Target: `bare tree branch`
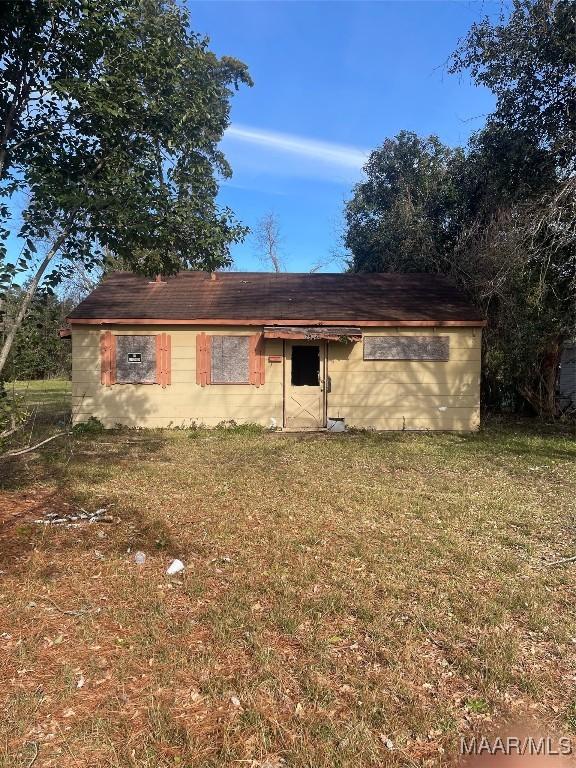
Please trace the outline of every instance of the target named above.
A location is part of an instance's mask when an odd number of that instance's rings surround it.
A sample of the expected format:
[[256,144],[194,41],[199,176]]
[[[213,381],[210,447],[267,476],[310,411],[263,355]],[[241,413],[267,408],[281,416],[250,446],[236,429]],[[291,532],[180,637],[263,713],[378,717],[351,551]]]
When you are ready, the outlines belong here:
[[18,431],[19,425],[17,424],[16,415],[13,411],[10,414],[10,421],[11,423],[10,427],[1,432],[0,433],[0,439],[5,439]]
[[260,257],[265,264],[270,265],[275,273],[280,273],[283,268],[280,255],[280,246],[282,239],[279,222],[276,216],[273,212],[269,212],[260,219],[254,231],[254,240]]
[[55,434],[32,446],[22,449],[7,452],[1,455],[0,454],[0,459],[4,459],[19,456],[33,451],[37,449],[51,441],[60,437],[70,434],[67,430],[64,432],[60,432]]

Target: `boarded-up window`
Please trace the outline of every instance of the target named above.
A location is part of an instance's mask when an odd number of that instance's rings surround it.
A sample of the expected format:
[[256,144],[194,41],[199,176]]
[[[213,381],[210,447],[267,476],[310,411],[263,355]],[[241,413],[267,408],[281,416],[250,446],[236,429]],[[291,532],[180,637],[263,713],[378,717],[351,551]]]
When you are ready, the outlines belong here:
[[249,357],[250,351],[249,347],[250,337],[246,336],[211,336],[211,384],[228,384],[233,383],[250,384],[249,367]]
[[412,360],[449,361],[449,336],[364,336],[364,360]]
[[157,383],[156,348],[156,336],[148,335],[117,335],[116,340],[116,383]]

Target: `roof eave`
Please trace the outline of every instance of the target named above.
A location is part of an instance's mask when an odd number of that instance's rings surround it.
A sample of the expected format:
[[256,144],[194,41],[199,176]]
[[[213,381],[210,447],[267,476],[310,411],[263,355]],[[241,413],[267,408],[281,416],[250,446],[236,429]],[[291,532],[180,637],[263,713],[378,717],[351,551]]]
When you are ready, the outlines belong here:
[[[186,325],[241,326],[272,326],[276,325],[311,326],[350,326],[350,320],[340,320],[296,319],[284,318],[280,319],[260,318],[224,318],[220,319],[208,318],[181,319],[161,318],[90,318],[68,317],[68,321],[72,325]],[[472,319],[463,320],[449,319],[397,319],[363,320],[354,320],[354,325],[361,327],[486,327],[486,320]]]

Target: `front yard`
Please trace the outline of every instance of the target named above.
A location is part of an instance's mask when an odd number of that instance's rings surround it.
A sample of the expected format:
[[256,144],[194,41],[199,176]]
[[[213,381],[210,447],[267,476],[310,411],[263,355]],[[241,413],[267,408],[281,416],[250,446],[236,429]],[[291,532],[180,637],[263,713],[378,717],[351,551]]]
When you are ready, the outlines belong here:
[[[548,735],[576,734],[576,615],[574,609],[576,563],[552,567],[546,563],[576,554],[576,445],[571,433],[519,426],[489,427],[479,435],[348,434],[328,436],[273,435],[243,430],[207,432],[116,432],[82,436],[0,466],[0,552],[1,564],[0,689],[6,711],[0,736],[0,766],[98,766],[152,768],[207,766],[298,767],[444,765],[456,759],[460,735],[502,733],[507,723],[530,721]],[[75,514],[81,507],[89,512],[105,507],[113,522],[56,526],[34,523],[46,513]],[[184,560],[187,570],[173,578],[164,574],[173,556]],[[133,561],[137,549],[147,554],[143,566]]]

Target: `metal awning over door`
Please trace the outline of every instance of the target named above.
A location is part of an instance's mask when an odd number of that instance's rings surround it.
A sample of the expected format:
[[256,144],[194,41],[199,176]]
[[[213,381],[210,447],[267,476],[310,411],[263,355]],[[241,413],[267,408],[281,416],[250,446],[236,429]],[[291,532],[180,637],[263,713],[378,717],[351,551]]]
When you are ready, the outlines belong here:
[[357,327],[303,326],[264,326],[264,338],[271,339],[308,340],[310,341],[319,340],[354,342],[362,341],[362,330]]

